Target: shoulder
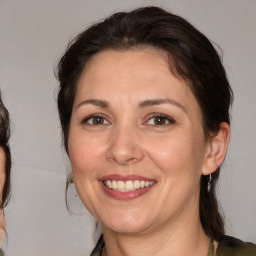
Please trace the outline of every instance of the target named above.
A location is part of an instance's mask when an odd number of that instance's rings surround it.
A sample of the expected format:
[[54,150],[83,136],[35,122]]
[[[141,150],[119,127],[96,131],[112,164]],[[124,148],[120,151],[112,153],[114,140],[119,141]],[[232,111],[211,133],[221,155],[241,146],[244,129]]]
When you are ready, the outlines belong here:
[[256,256],[256,245],[252,243],[248,242],[243,242],[243,241],[233,237],[229,236],[223,236],[219,242],[219,245],[217,251],[217,256]]

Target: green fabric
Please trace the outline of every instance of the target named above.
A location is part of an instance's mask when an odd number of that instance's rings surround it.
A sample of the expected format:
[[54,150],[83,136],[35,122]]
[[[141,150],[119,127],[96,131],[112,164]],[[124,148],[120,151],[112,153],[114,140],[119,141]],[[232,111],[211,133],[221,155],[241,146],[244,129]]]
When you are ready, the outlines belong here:
[[207,256],[216,256],[214,248],[214,242],[213,238],[210,238],[210,240],[208,252]]
[[217,256],[256,256],[256,244],[245,242],[242,241],[236,238],[228,236],[224,236],[219,243],[219,245],[217,251]]
[[[218,256],[256,256],[256,244],[244,242],[236,238],[228,236],[223,236],[219,243],[216,254]],[[105,245],[104,240],[102,235],[99,240],[96,246],[90,256],[101,256],[101,253]]]

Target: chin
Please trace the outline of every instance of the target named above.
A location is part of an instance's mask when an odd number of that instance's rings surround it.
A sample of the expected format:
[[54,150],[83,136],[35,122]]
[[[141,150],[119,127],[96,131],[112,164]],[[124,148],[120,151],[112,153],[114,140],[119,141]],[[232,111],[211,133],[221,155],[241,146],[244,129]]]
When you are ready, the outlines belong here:
[[[126,223],[121,222],[117,223],[110,223],[106,224],[109,226],[105,226],[107,230],[108,229],[109,229],[116,233],[125,234],[137,234],[142,233],[147,229],[145,224],[141,223]],[[104,229],[104,224],[103,226],[103,231]]]
[[106,220],[102,219],[102,226],[104,230],[104,227],[118,233],[129,234],[136,233],[140,233],[147,229],[148,225],[150,224],[145,222],[148,218],[140,212],[140,214],[136,211],[134,212],[114,214],[109,215],[112,217],[107,217]]

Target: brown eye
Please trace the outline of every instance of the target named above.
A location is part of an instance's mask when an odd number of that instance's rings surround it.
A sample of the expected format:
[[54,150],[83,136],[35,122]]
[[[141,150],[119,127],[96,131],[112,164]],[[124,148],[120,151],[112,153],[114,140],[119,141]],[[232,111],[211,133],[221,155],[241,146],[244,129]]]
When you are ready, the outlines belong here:
[[81,124],[98,125],[105,125],[109,123],[103,116],[97,115],[92,115],[88,117],[81,121]]
[[154,124],[157,125],[165,125],[167,121],[168,120],[164,117],[155,117],[154,120]]
[[174,122],[176,121],[172,118],[168,116],[162,114],[158,114],[153,116],[149,119],[148,118],[147,124],[155,126],[162,126],[172,124],[176,123]]
[[104,118],[100,116],[95,116],[97,117],[92,117],[92,123],[95,125],[104,124]]

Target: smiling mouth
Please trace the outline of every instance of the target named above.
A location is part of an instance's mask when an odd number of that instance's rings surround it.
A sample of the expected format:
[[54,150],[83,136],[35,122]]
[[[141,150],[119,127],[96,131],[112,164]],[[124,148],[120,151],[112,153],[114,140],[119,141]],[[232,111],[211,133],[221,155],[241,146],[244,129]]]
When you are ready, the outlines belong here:
[[134,191],[139,189],[148,188],[156,183],[155,181],[136,180],[129,180],[125,181],[119,180],[107,180],[103,181],[103,183],[105,186],[113,190],[120,192],[127,192]]

